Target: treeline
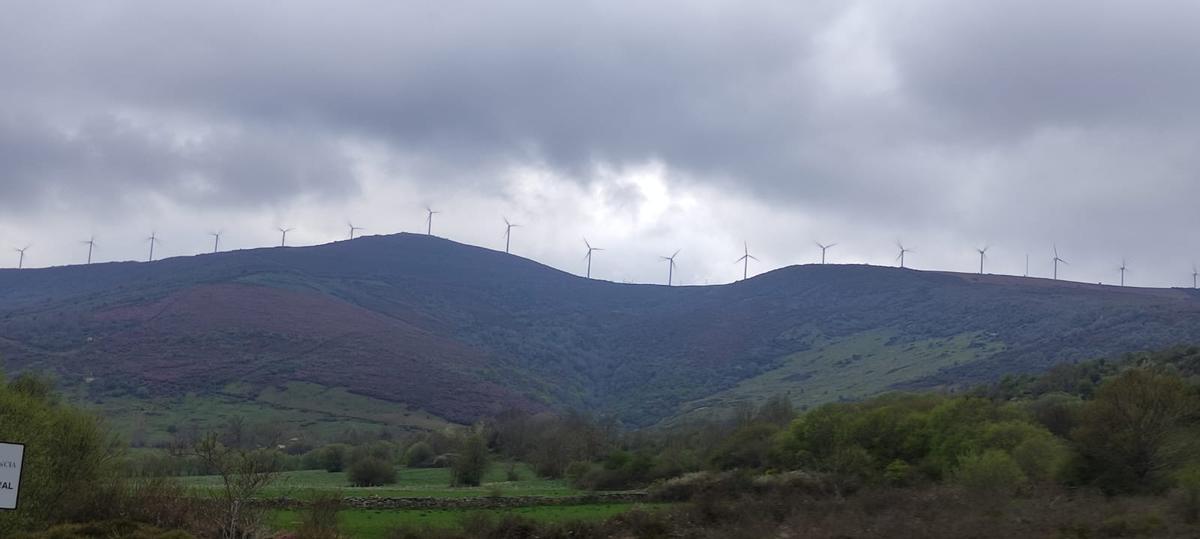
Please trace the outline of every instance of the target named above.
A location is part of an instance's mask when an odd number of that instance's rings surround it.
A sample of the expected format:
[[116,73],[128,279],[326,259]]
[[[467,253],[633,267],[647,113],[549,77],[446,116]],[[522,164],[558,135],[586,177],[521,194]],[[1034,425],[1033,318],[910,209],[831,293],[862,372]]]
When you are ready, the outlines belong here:
[[1161,493],[1200,475],[1200,348],[1182,347],[1164,351],[1056,367],[1046,374],[1013,377],[961,394],[934,393],[890,394],[859,402],[834,403],[802,411],[794,410],[786,396],[777,396],[756,407],[742,406],[727,419],[656,431],[625,433],[612,422],[575,414],[560,416],[507,413],[483,424],[491,449],[503,457],[528,462],[543,476],[567,478],[578,487],[603,490],[640,487],[692,471],[754,470],[769,473],[798,470],[827,474],[847,491],[865,485],[905,486],[944,482],[991,487],[1007,492],[1052,483],[1073,487],[1095,487],[1109,493]]

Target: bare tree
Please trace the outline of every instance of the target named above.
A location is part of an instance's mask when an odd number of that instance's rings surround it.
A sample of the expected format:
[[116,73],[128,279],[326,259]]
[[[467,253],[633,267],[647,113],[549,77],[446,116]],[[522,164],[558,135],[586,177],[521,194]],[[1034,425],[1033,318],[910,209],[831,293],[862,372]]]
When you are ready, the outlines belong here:
[[254,539],[261,536],[263,531],[263,511],[252,504],[254,498],[279,477],[280,465],[277,453],[267,450],[249,450],[238,447],[228,447],[220,442],[218,435],[210,433],[199,440],[194,447],[194,452],[203,465],[221,477],[222,484],[218,492],[219,506],[213,517],[215,530],[222,539]]

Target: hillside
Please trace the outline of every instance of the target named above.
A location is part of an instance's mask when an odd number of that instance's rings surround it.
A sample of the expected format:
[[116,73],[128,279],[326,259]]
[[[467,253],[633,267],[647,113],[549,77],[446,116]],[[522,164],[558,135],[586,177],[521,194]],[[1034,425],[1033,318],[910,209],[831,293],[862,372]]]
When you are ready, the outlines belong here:
[[444,421],[465,422],[506,409],[580,409],[614,414],[629,423],[641,425],[723,409],[745,400],[787,391],[800,404],[859,397],[891,389],[973,383],[1009,373],[1038,371],[1054,364],[1200,340],[1200,295],[1193,290],[1124,288],[1002,276],[984,276],[853,265],[793,266],[730,285],[673,288],[586,280],[525,259],[429,236],[401,234],[369,237],[314,247],[257,249],[139,263],[113,263],[31,270],[0,270],[0,354],[9,369],[51,370],[81,399],[107,410],[127,427],[155,427],[253,410],[290,422],[327,427],[389,425],[430,428]]

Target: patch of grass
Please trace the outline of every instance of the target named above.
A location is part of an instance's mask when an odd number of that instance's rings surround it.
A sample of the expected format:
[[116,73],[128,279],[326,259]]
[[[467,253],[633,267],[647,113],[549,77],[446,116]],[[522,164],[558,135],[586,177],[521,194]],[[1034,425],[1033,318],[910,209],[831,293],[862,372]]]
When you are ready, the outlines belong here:
[[[493,465],[489,470],[482,485],[477,487],[450,487],[450,470],[443,468],[397,468],[397,484],[376,487],[352,487],[344,472],[327,472],[323,470],[303,470],[283,473],[275,485],[268,488],[263,495],[267,497],[305,497],[316,491],[340,490],[344,496],[412,497],[437,497],[442,498],[491,496],[498,487],[505,496],[538,496],[557,497],[577,495],[585,492],[570,487],[566,481],[538,478],[527,465],[517,465],[518,481],[508,481],[506,476],[507,466]],[[186,486],[198,488],[212,488],[220,485],[219,476],[197,476],[181,478]]]
[[[425,526],[445,528],[458,528],[462,518],[471,513],[483,512],[496,515],[514,514],[541,522],[594,521],[604,520],[625,512],[635,507],[652,508],[666,507],[670,504],[635,504],[623,503],[568,506],[544,506],[489,510],[457,510],[447,509],[425,510],[373,510],[351,509],[342,511],[339,515],[339,524],[343,533],[357,539],[373,539],[386,537],[389,531],[399,526]],[[278,510],[271,513],[271,526],[279,530],[295,530],[302,520],[302,512],[295,510]]]
[[948,337],[906,342],[896,339],[893,331],[877,330],[836,339],[818,338],[810,349],[787,356],[779,367],[742,381],[732,388],[705,399],[688,403],[681,407],[682,412],[670,422],[721,413],[741,402],[760,403],[773,395],[788,394],[797,406],[811,406],[840,400],[859,399],[885,392],[896,383],[932,375],[942,369],[965,364],[994,355],[1006,348],[1003,343],[990,339],[981,332],[966,333]]

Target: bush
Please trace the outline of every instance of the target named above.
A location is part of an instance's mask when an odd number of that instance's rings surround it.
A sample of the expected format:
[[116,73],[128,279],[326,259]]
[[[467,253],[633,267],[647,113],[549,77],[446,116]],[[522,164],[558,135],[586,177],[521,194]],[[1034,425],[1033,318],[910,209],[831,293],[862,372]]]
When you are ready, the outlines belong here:
[[1184,521],[1191,524],[1197,523],[1200,519],[1200,465],[1193,464],[1182,470],[1176,477],[1177,491],[1173,494],[1173,499],[1176,509],[1181,515]]
[[296,534],[296,539],[336,539],[341,537],[338,527],[338,514],[342,508],[342,497],[340,493],[318,493],[310,501],[303,515],[303,520]]
[[427,443],[422,440],[411,445],[404,454],[404,458],[405,464],[409,467],[417,468],[428,467],[432,465],[435,457],[434,449]]
[[358,487],[380,486],[396,482],[396,471],[391,463],[376,457],[366,457],[353,462],[348,471],[348,476],[352,485]]
[[49,525],[72,521],[105,519],[109,517],[108,501],[118,495],[122,487],[117,467],[121,453],[116,442],[105,430],[99,419],[58,402],[49,382],[35,377],[22,376],[5,385],[0,375],[0,422],[3,439],[25,443],[20,511],[0,511],[0,536],[7,537],[23,530],[44,529]]
[[1006,453],[1000,450],[992,449],[979,454],[972,454],[960,458],[959,463],[953,474],[955,481],[971,490],[993,492],[998,494],[1011,495],[1027,482],[1027,478],[1015,460]]

